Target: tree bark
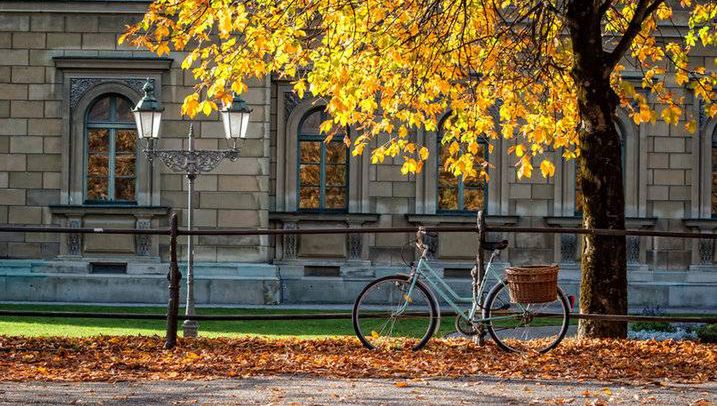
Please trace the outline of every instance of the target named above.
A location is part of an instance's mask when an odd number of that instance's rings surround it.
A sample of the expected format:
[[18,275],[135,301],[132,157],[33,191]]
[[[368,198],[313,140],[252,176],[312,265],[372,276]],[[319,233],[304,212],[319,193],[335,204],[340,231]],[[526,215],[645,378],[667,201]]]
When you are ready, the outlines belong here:
[[[599,10],[600,1],[586,1],[574,0],[569,3],[567,16],[574,56],[572,75],[576,85],[579,113],[581,120],[578,130],[580,145],[577,178],[583,193],[583,224],[584,228],[617,229],[625,229],[624,193],[621,160],[621,142],[614,123],[618,99],[609,82],[610,70],[607,53],[603,52]],[[627,302],[626,242],[625,237],[585,235],[581,260],[582,276],[580,291],[580,313],[615,314],[627,314]],[[625,337],[627,333],[627,322],[580,320],[579,337]]]

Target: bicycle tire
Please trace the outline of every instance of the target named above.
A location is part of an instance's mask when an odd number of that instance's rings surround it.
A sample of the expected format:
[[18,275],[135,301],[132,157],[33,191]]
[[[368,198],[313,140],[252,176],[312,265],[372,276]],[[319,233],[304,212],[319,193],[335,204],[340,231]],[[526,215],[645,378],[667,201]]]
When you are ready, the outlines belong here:
[[[366,336],[362,329],[360,320],[362,313],[361,308],[364,299],[369,292],[377,286],[391,281],[395,281],[402,284],[409,283],[410,279],[408,275],[397,274],[376,279],[363,288],[354,303],[352,311],[352,323],[356,335],[364,347],[372,350],[377,348]],[[411,349],[415,351],[419,350],[424,347],[438,328],[440,316],[438,309],[438,305],[431,291],[422,281],[417,281],[414,289],[418,289],[423,295],[427,303],[429,312],[428,325],[425,333]]]
[[[540,353],[545,353],[553,349],[562,341],[566,334],[569,326],[570,316],[570,307],[568,299],[562,289],[558,288],[558,293],[556,301],[560,303],[560,307],[563,312],[563,318],[560,329],[555,339],[549,345],[533,351]],[[493,307],[493,303],[503,289],[508,289],[506,281],[504,280],[495,285],[491,290],[486,298],[485,305],[483,309],[483,318],[486,319],[490,317]],[[512,346],[497,334],[494,323],[487,321],[485,323],[488,333],[500,349],[509,352],[526,352]]]

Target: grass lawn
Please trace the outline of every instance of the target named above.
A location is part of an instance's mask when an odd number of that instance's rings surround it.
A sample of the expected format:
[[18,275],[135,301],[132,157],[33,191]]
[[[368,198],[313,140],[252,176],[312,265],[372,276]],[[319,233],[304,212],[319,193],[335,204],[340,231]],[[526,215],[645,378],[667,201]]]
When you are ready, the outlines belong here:
[[[73,318],[21,317],[0,316],[0,335],[15,336],[57,336],[80,337],[102,335],[164,335],[166,324],[164,320],[137,320],[115,319]],[[292,336],[304,338],[338,336],[355,336],[350,318],[334,320],[258,321],[200,321],[200,335],[207,337],[230,336],[266,336],[273,337]],[[0,304],[1,310],[103,312],[114,313],[150,313],[163,314],[167,307],[125,307],[74,305],[24,305]],[[318,310],[292,309],[249,309],[199,308],[197,313],[207,315],[236,314],[267,314],[318,313],[323,312]],[[453,319],[442,319],[438,337],[453,331]],[[329,311],[334,314],[340,311]],[[180,307],[180,315],[184,311]],[[181,324],[179,330],[181,336]]]
[[[0,316],[0,335],[13,336],[57,336],[80,337],[103,335],[165,335],[165,320],[142,320],[74,318],[21,317]],[[339,336],[353,336],[354,332],[350,318],[334,320],[257,321],[200,321],[200,334],[207,337],[230,336],[266,336],[273,337],[292,336],[305,338]],[[0,310],[66,311],[123,313],[150,313],[163,314],[167,307],[125,307],[74,305],[50,305],[0,304]],[[319,313],[319,310],[292,309],[248,309],[200,308],[197,313],[208,315],[235,314],[278,314],[301,313]],[[439,337],[454,331],[454,318],[445,317],[441,319]],[[536,320],[535,324],[553,324],[555,319]],[[573,318],[570,324],[577,324],[577,319]],[[329,311],[334,314],[339,311]]]
[[[164,320],[138,320],[116,319],[22,317],[0,316],[0,335],[15,336],[56,336],[81,337],[103,335],[164,335],[166,324]],[[219,321],[200,321],[200,334],[207,337],[230,336],[267,336],[271,337],[292,336],[305,338],[339,336],[355,336],[351,321],[349,318],[333,320]],[[50,305],[0,304],[1,310],[92,312],[126,313],[148,313],[163,314],[167,307],[125,307],[74,305]],[[235,314],[265,314],[320,313],[320,310],[293,309],[250,309],[200,308],[197,313],[208,315]],[[454,317],[445,317],[441,319],[438,337],[454,331]],[[541,321],[547,324],[555,323],[552,319]],[[340,311],[329,311],[334,314]],[[179,314],[183,314],[182,307]],[[179,330],[181,336],[181,324]]]
[[[45,336],[61,336],[76,337],[102,335],[164,335],[166,324],[164,320],[137,320],[115,319],[24,317],[0,316],[0,335]],[[354,335],[351,319],[335,320],[264,321],[200,321],[200,335],[208,337],[257,335],[278,337],[283,336],[314,337]],[[150,313],[163,314],[167,307],[123,307],[72,305],[20,305],[0,304],[0,310],[62,311],[126,313]],[[196,312],[207,315],[236,314],[268,314],[315,313],[319,311],[303,310],[283,310],[208,308],[200,308]],[[180,315],[185,310],[180,308]],[[181,324],[179,328],[181,336]]]

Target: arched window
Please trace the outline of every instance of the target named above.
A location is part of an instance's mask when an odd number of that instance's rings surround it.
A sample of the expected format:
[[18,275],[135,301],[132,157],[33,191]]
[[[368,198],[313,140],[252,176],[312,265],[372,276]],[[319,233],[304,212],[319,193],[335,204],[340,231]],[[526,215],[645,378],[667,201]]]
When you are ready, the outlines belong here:
[[[487,184],[484,177],[480,176],[476,177],[467,178],[463,176],[456,177],[452,172],[447,169],[445,164],[450,154],[449,150],[451,143],[442,144],[443,132],[443,122],[440,126],[440,131],[437,138],[439,152],[437,169],[438,171],[437,212],[459,212],[485,210],[487,206]],[[488,160],[488,153],[487,142],[484,140],[479,140],[479,149],[475,156],[475,163],[476,167],[481,163]]]
[[297,190],[299,202],[298,206],[299,210],[312,211],[345,211],[348,207],[348,149],[343,140],[345,132],[339,128],[330,142],[324,142],[326,136],[319,131],[320,124],[329,118],[321,107],[309,111],[302,119],[299,125],[298,138],[298,186]]
[[121,95],[113,94],[107,94],[96,99],[87,110],[85,117],[85,187],[84,194],[86,203],[136,203],[136,187],[137,183],[136,162],[136,156],[137,136],[130,101]]

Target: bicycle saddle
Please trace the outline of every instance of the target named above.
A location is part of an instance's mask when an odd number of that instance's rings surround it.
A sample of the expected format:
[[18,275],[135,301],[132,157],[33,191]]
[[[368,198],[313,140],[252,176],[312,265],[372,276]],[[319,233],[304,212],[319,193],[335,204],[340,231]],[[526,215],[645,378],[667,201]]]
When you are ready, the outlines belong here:
[[508,240],[503,240],[501,241],[484,241],[481,245],[483,249],[488,251],[497,250],[502,250],[508,247]]

